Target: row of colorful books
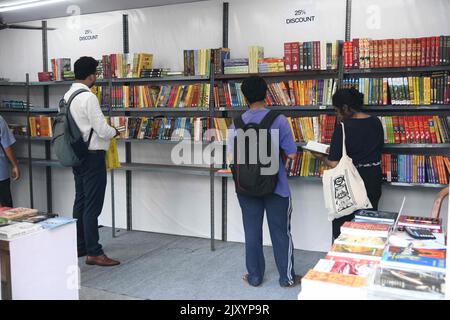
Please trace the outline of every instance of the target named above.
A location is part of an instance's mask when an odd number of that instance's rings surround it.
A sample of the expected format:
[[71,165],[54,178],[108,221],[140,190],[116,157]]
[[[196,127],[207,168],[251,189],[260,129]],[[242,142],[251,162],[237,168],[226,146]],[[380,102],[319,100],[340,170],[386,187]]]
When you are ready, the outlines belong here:
[[416,183],[426,183],[447,185],[450,172],[450,158],[443,156],[408,155],[388,154],[382,154],[382,168],[383,180],[389,182]]
[[[287,82],[269,83],[267,95],[265,101],[268,106],[301,106],[324,105],[332,105],[332,95],[337,91],[338,80],[333,79],[320,79],[316,80],[299,80],[301,81],[292,80]],[[248,103],[245,98],[241,90],[242,83],[238,82],[228,82],[221,85],[215,85],[214,89],[215,99],[215,108],[223,107],[230,108],[247,107]]]
[[[341,229],[341,233],[326,256],[318,262],[314,268],[310,270],[302,280],[302,291],[298,298],[302,299],[366,299],[370,298],[401,299],[443,299],[445,294],[445,265],[446,247],[440,219],[408,216],[392,212],[368,210],[360,210],[355,213],[355,219],[351,222],[346,222]],[[434,238],[425,240],[413,238],[410,234],[418,229],[429,231]]]
[[338,41],[331,42],[323,42],[319,41],[305,42],[290,42],[284,44],[284,49],[285,71],[290,72],[313,70],[336,70],[338,67],[338,62],[342,48],[343,41]]
[[343,84],[343,88],[355,88],[364,94],[364,105],[420,105],[443,104],[450,104],[450,78],[448,73],[435,73],[430,76],[416,77],[386,78],[356,78],[344,79]]
[[[326,165],[321,161],[313,157],[310,152],[297,152],[295,159],[292,162],[291,160],[289,166],[287,169],[287,173],[289,177],[322,177],[324,172],[324,171],[328,169]],[[286,159],[283,160],[286,161]]]
[[423,116],[420,115],[416,116],[379,116],[383,126],[385,143],[392,144],[413,144],[417,143],[426,144],[435,144],[450,143],[450,117],[440,116]]
[[11,100],[3,100],[1,106],[2,108],[9,109],[25,110],[26,108],[26,103],[25,101]]
[[71,69],[71,59],[69,58],[53,58],[55,59],[51,59],[52,73],[53,78],[48,80],[56,81],[69,80],[73,80],[74,78],[74,74],[72,70]]
[[99,78],[107,79],[111,76],[113,78],[137,78],[141,77],[141,71],[146,70],[152,69],[153,59],[153,54],[147,53],[131,53],[127,54],[117,53],[118,54],[103,55],[99,65],[101,64],[101,68],[97,72],[102,71],[98,74]]
[[45,229],[53,229],[66,224],[74,222],[76,220],[69,218],[59,217],[55,214],[47,214],[39,213],[37,209],[24,208],[20,207],[18,208],[0,207],[0,239],[5,240],[11,240],[15,238],[27,235]]
[[[182,85],[143,86],[112,86],[111,97],[112,108],[152,108],[157,107],[180,108],[209,108],[210,83],[202,83],[204,84]],[[92,90],[99,100],[100,105],[107,105],[109,98],[109,89],[106,87],[96,87]]]
[[177,141],[181,140],[204,141],[212,141],[214,135],[214,141],[226,141],[229,127],[231,123],[231,119],[221,118],[215,118],[213,130],[211,130],[210,122],[209,118],[188,118],[184,117],[178,118],[158,118],[136,117],[111,117],[111,125],[117,128],[121,131],[119,139],[137,139],[141,140],[145,139],[154,140],[170,140]]
[[296,142],[305,142],[314,141],[325,144],[330,144],[332,139],[336,124],[337,120],[337,117],[333,115],[321,115],[314,117],[302,117],[296,118],[292,117],[288,117],[288,121],[291,127],[292,133],[294,138]]
[[391,39],[375,40],[364,38],[356,39],[344,42],[344,67],[347,69],[358,69],[379,68],[433,66],[450,65],[450,36],[445,36],[441,36],[414,38]]
[[211,60],[211,56],[213,49],[199,49],[197,50],[184,50],[184,74],[187,76],[210,76]]

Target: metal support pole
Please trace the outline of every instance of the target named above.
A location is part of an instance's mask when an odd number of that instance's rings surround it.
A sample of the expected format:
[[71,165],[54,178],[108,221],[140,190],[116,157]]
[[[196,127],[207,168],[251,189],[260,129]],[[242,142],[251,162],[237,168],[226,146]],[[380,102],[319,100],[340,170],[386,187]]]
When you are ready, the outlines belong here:
[[[215,252],[215,203],[214,199],[215,195],[215,166],[214,161],[211,161],[210,172],[210,217],[211,227],[210,225],[211,231],[211,250]],[[210,65],[211,63],[210,70],[210,97],[214,97],[215,67],[214,60],[215,62],[214,55],[214,51],[212,51],[211,56]],[[214,128],[214,123],[215,109],[214,100],[210,98],[209,105],[209,114],[210,128]],[[211,160],[215,157],[214,153]],[[214,143],[214,141],[211,142]]]
[[[227,194],[228,178],[222,178],[222,195],[221,193],[222,201],[222,241],[227,241]],[[223,29],[222,48],[228,48],[229,44],[228,45],[229,33],[229,3],[224,1],[223,6]],[[226,161],[227,159],[227,150],[226,145],[223,148],[223,168],[226,169],[227,167]]]
[[[43,67],[43,71],[48,72],[48,34],[47,21],[42,21],[42,45]],[[52,203],[52,170],[50,166],[46,166],[46,186],[47,208],[47,212],[53,212]],[[44,108],[50,108],[49,95],[49,86],[43,86],[44,93],[43,91],[44,97]],[[46,160],[51,160],[51,145],[50,141],[45,141],[45,156]]]
[[[112,237],[114,238],[116,237],[116,233],[115,212],[115,184],[114,169],[111,169],[110,173],[111,193],[111,203],[112,233]],[[108,83],[108,113],[109,119],[111,119],[112,113],[112,74],[109,74]]]
[[[351,41],[351,16],[352,4],[352,0],[346,0],[346,12],[345,33],[345,41]],[[343,47],[340,51],[339,58],[339,64],[338,68],[339,72],[338,77],[339,77],[338,82],[338,88],[342,88],[344,80],[344,62]]]
[[26,77],[26,95],[27,125],[27,131],[28,153],[28,157],[29,181],[30,203],[30,208],[34,208],[33,182],[33,177],[32,156],[31,139],[30,116],[30,86],[29,75],[27,72]]
[[[132,172],[128,170],[126,173],[126,206],[127,226],[127,230],[130,231],[132,230]],[[128,15],[124,14],[123,17],[123,52],[128,55],[129,52],[129,32]],[[126,159],[125,160],[128,165],[132,162],[131,143],[126,141],[125,146],[125,155]],[[127,113],[124,115],[129,116],[129,114]]]

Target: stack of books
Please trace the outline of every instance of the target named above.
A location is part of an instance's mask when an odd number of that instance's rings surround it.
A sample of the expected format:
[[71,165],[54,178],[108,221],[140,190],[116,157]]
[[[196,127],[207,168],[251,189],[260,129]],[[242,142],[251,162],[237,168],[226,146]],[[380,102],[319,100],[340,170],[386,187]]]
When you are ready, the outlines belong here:
[[26,108],[26,102],[22,101],[12,100],[3,100],[2,103],[1,107],[7,109],[12,109],[25,110]]
[[294,72],[312,70],[336,70],[338,67],[338,63],[343,41],[326,42],[316,41],[311,42],[290,42],[284,44],[284,50],[285,54],[284,58],[285,62],[285,71],[290,72]]
[[426,183],[447,185],[450,172],[450,159],[445,156],[406,155],[390,154],[382,154],[382,172],[383,180],[389,182],[414,183]]
[[284,59],[276,58],[265,58],[263,59],[259,59],[258,62],[258,72],[261,73],[272,73],[283,72],[285,71],[284,66]]
[[108,55],[103,57],[102,61],[104,61],[103,68],[103,78],[108,78],[111,71],[111,78],[139,78],[142,70],[147,70],[152,69],[153,58],[153,54],[147,53],[143,53],[125,54],[119,53],[121,54],[114,54]]
[[249,54],[249,73],[253,74],[258,73],[258,62],[262,59],[264,59],[264,48],[260,46],[250,46],[248,50]]
[[238,59],[225,59],[224,62],[224,74],[248,74],[249,72],[249,59],[245,58],[242,58]]
[[341,234],[335,241],[333,246],[324,259],[320,260],[314,268],[308,272],[302,280],[302,291],[299,298],[304,299],[366,299],[368,286],[383,256],[383,251],[387,244],[388,237],[398,217],[399,213],[367,210],[361,210],[355,213],[355,220],[344,224],[341,229]]
[[166,69],[158,68],[160,69],[141,69],[139,77],[142,78],[157,78],[162,77],[164,74],[170,70]]
[[412,144],[416,143],[425,144],[435,144],[450,143],[450,117],[440,116],[387,116],[379,117],[383,125],[385,142],[391,144]]
[[441,35],[432,37],[392,39],[372,40],[367,38],[355,39],[344,43],[344,67],[348,69],[385,68],[398,67],[413,67],[436,66],[450,65],[450,36]]
[[[445,299],[446,250],[445,237],[443,233],[441,219],[432,218],[407,216],[402,215],[398,222],[399,228],[389,236],[389,244],[384,251],[379,267],[373,277],[369,290],[369,294],[375,298],[379,297],[395,299]],[[413,230],[428,231],[428,235],[435,239],[420,239],[417,235],[413,236],[406,232],[408,227]]]

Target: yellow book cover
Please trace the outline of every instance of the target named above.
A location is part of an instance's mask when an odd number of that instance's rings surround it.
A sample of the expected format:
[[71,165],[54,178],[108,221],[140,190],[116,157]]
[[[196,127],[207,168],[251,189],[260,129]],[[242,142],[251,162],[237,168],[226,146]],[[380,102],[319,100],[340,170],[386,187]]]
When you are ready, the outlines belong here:
[[435,127],[436,131],[437,143],[442,143],[445,141],[444,138],[441,124],[440,120],[438,116],[433,116]]
[[411,105],[416,105],[415,100],[416,102],[415,97],[414,82],[414,78],[412,77],[408,77],[408,88],[411,100]]
[[359,288],[366,286],[366,278],[362,277],[363,276],[349,275],[336,273],[322,272],[313,270],[309,270],[303,279],[307,281],[316,281],[333,284],[341,285],[350,287]]
[[30,131],[31,137],[35,137],[37,136],[36,129],[36,121],[35,117],[30,117],[29,120]]
[[426,105],[430,105],[431,103],[431,78],[429,77],[424,77],[424,104]]
[[293,119],[290,117],[288,117],[287,120],[289,124],[291,129],[292,135],[294,138],[295,140],[295,135],[296,137],[294,130],[294,128],[292,122]]
[[180,85],[182,86],[178,86],[176,96],[174,102],[174,107],[178,107],[179,105],[180,98],[184,88],[184,85]]

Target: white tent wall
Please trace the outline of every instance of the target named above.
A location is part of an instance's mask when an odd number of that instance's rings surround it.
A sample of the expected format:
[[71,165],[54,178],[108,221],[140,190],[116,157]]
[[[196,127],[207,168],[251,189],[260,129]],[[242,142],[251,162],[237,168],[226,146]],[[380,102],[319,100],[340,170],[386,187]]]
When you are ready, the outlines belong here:
[[[69,57],[73,61],[81,55],[91,55],[98,58],[103,54],[122,52],[122,13],[129,14],[130,52],[150,52],[154,54],[154,66],[183,70],[182,49],[220,47],[222,39],[222,1],[206,1],[197,3],[88,15],[77,18],[48,19],[48,25],[59,29],[49,32],[49,57]],[[289,41],[330,40],[343,39],[345,27],[345,0],[298,1],[242,0],[231,0],[230,5],[230,22],[229,45],[232,57],[246,57],[248,45],[259,45],[264,46],[266,56],[283,56],[283,42]],[[209,237],[209,178],[165,173],[151,173],[133,172],[133,229],[139,230],[203,237]],[[449,12],[449,1],[442,0],[422,1],[373,1],[359,0],[353,1],[352,26],[352,36],[380,38],[432,35],[450,32],[449,23],[442,12]],[[292,227],[294,246],[299,249],[327,251],[331,240],[331,225],[327,220],[323,205],[321,183],[291,180],[294,209]],[[42,69],[41,37],[30,31],[0,31],[0,76],[23,81],[25,72],[29,72],[32,80],[37,80],[37,72]],[[407,198],[405,212],[417,215],[426,215],[430,212],[436,190],[399,188],[384,186],[380,209],[394,210],[399,208],[404,194]],[[73,177],[70,169],[53,169],[53,210],[67,216],[71,214],[74,191]],[[170,158],[171,146],[160,144],[132,144],[133,162],[166,163]],[[234,187],[230,179],[228,186],[228,240],[242,242],[244,238],[240,209],[234,194]],[[115,172],[116,222],[118,227],[126,227],[125,172]],[[38,209],[45,209],[45,169],[34,167],[35,202]],[[16,205],[28,205],[28,177],[24,166],[24,177],[20,182],[12,184]],[[294,10],[305,10],[307,15],[315,15],[315,22],[287,26],[285,20],[294,16]],[[218,178],[215,187],[216,237],[220,238],[221,186]],[[110,185],[109,180],[104,209],[101,218],[101,224],[111,225],[111,214]],[[366,24],[375,5],[381,7],[381,28],[374,29],[373,24]],[[0,99],[11,99],[24,96],[19,89],[9,89],[1,88]],[[51,87],[51,105],[55,107],[65,89]],[[43,104],[42,89],[33,88],[31,101],[36,105]],[[88,31],[99,36],[97,41],[79,41],[79,37]],[[33,143],[33,155],[44,157],[44,146],[39,143]],[[18,148],[21,155],[26,156],[26,145],[20,141]],[[119,143],[120,160],[124,161],[124,143]],[[271,244],[266,223],[264,243]],[[425,20],[419,19],[420,15],[434,18]]]

